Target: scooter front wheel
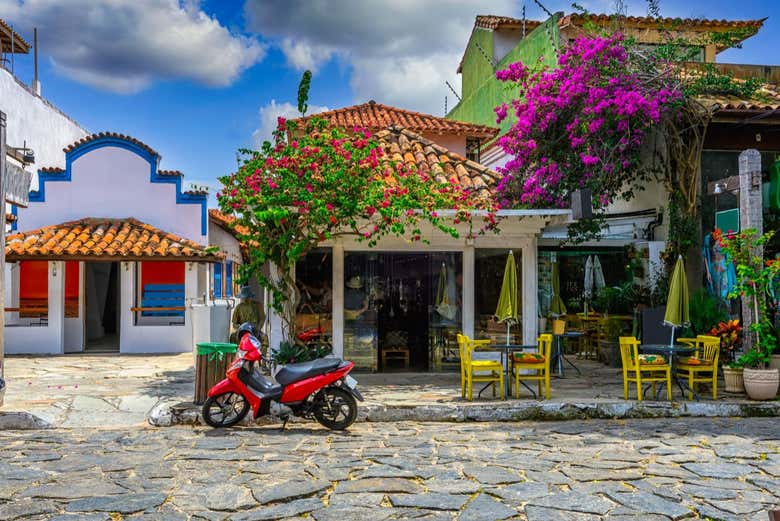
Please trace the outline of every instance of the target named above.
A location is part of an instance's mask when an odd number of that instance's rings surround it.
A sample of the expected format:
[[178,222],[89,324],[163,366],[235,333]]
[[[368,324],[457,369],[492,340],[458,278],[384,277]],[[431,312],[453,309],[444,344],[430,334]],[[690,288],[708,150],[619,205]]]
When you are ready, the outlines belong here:
[[203,419],[209,426],[217,428],[233,426],[241,421],[246,415],[249,409],[249,402],[240,394],[232,392],[228,392],[210,397],[206,400],[202,408],[202,415]]
[[318,407],[314,411],[314,416],[319,423],[328,428],[334,430],[344,430],[353,424],[357,417],[357,403],[354,397],[348,392],[337,387],[327,387],[320,392]]

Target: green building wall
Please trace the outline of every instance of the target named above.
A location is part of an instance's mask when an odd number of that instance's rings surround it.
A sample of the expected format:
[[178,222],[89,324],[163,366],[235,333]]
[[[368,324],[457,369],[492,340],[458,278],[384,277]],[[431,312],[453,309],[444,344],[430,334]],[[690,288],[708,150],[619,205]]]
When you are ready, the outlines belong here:
[[[553,17],[525,36],[494,68],[480,51],[477,44],[481,46],[489,56],[493,56],[494,42],[493,31],[475,27],[464,57],[462,67],[462,100],[447,114],[447,118],[491,126],[496,126],[495,107],[514,98],[517,94],[506,85],[495,78],[495,71],[504,68],[510,64],[519,61],[528,64],[536,63],[541,56],[542,63],[551,66],[555,65],[560,44],[560,40],[557,17]],[[500,126],[502,134],[508,129],[512,122],[512,117],[507,117]]]

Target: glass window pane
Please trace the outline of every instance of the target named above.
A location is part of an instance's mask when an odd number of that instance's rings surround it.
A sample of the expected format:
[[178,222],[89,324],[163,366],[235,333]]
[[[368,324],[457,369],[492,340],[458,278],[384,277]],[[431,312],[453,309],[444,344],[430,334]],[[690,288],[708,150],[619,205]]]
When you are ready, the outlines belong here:
[[220,263],[214,263],[213,266],[213,286],[214,298],[222,298],[223,293],[222,286],[222,271],[223,265]]
[[[497,323],[495,315],[503,281],[504,273],[509,253],[507,249],[475,249],[475,301],[474,334],[476,339],[490,339],[497,342],[507,342],[507,323]],[[519,251],[513,252],[516,268],[516,277],[518,288],[518,314],[522,313],[522,257]],[[520,315],[516,324],[509,325],[509,343],[522,344],[522,318]]]
[[305,339],[329,344],[332,336],[332,248],[318,248],[305,256],[296,266],[296,280],[300,296],[296,317],[296,330],[305,335]]

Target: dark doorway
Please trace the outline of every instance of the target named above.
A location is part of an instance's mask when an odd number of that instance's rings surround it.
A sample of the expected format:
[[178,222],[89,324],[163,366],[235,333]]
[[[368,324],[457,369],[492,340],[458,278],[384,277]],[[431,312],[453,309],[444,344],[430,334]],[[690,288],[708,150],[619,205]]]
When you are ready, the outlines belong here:
[[85,336],[85,351],[119,352],[119,262],[86,262],[85,267],[85,285],[86,307],[84,332]]

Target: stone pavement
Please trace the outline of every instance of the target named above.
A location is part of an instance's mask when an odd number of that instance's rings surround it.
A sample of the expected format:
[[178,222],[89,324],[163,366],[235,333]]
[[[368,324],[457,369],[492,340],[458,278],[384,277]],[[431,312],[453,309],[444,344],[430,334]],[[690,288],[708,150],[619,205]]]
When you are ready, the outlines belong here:
[[780,508],[780,431],[777,419],[749,419],[715,419],[554,422],[427,424],[409,422],[357,424],[347,433],[332,432],[307,423],[280,432],[278,428],[211,430],[203,428],[11,431],[0,432],[0,520],[234,520],[309,519],[324,521],[406,519],[437,520],[628,520],[704,519],[766,521],[768,508]]
[[[115,427],[141,425],[152,411],[152,422],[159,425],[170,423],[198,423],[198,408],[192,405],[194,382],[193,355],[89,355],[73,355],[36,357],[8,356],[5,361],[8,386],[4,405],[0,412],[0,429],[20,423],[12,412],[30,413],[56,427]],[[702,402],[686,402],[675,389],[674,402],[647,400],[640,403],[623,400],[620,370],[591,361],[574,360],[584,374],[578,375],[568,367],[566,378],[552,378],[552,400],[546,401],[532,400],[527,390],[519,400],[500,401],[492,398],[489,390],[471,403],[460,399],[459,375],[455,373],[412,373],[354,374],[367,401],[360,406],[360,419],[372,421],[512,421],[520,419],[552,419],[697,416],[780,416],[780,401],[761,403],[746,401],[744,395],[733,396],[721,392],[716,403],[704,393]]]
[[5,360],[5,376],[8,386],[1,413],[24,412],[30,413],[56,427],[111,427],[143,425],[151,408],[162,400],[192,398],[194,373],[192,354],[162,355],[75,354],[60,356],[7,356]]

